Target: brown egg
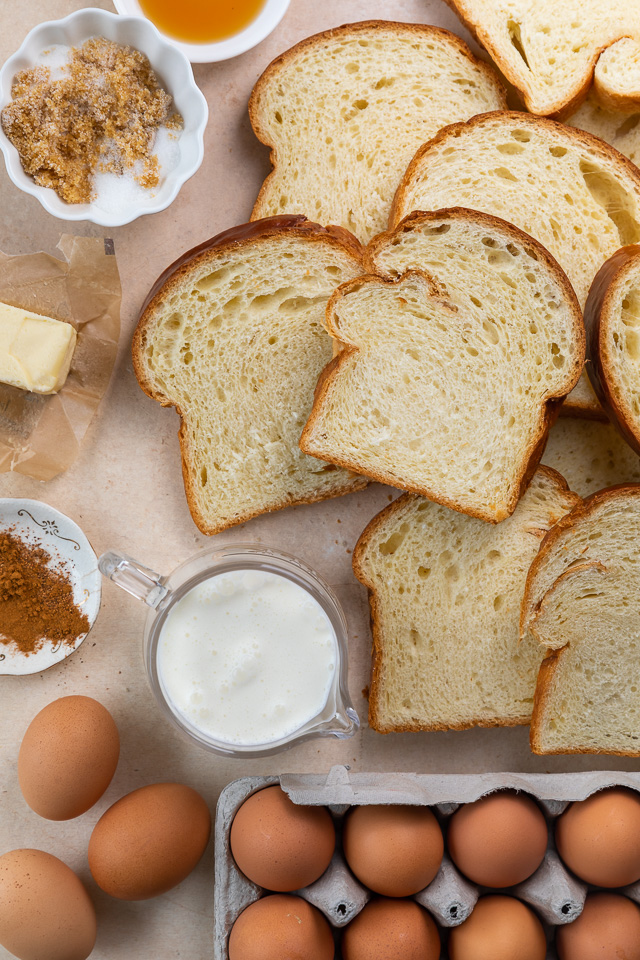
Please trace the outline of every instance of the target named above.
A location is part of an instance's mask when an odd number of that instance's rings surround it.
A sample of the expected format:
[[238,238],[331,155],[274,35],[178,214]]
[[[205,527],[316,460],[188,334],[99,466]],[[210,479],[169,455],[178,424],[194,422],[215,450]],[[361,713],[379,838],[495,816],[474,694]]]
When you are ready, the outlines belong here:
[[210,834],[211,822],[209,810],[203,798],[190,787],[175,783],[159,783],[142,787],[123,797],[106,811],[95,826],[90,839],[88,852],[89,866],[96,883],[111,896],[125,900],[142,900],[161,895],[185,879],[198,863],[207,845]]
[[546,821],[538,806],[528,797],[505,791],[491,794],[459,808],[451,818],[448,831],[448,849],[454,863],[470,880],[482,886],[503,888],[522,882],[535,872],[543,860],[547,845],[548,834]]
[[542,925],[533,911],[517,899],[502,895],[491,895],[480,899],[468,919],[450,931],[448,948],[450,960],[545,960],[547,953],[546,939]]
[[0,945],[21,960],[86,960],[93,948],[96,938],[96,919],[94,907],[83,884],[73,871],[56,857],[36,849],[18,849],[0,856]]
[[358,879],[373,891],[388,897],[410,896],[425,888],[436,876],[442,860],[444,848],[442,832],[436,819],[428,807],[416,805],[387,805],[383,806],[362,806],[354,808],[345,820],[343,836],[344,855],[350,868]]
[[440,939],[436,925],[428,912],[413,900],[379,898],[370,901],[349,925],[345,928],[342,939],[342,960],[437,960],[440,956]]
[[584,801],[573,803],[556,822],[555,837],[557,850],[565,863],[578,877],[593,885],[610,888],[623,886],[634,883],[640,879],[640,795],[621,787],[598,792]]
[[275,894],[263,898],[253,903],[240,914],[230,933],[228,948],[229,960],[334,960],[334,942],[330,926],[320,911],[299,896]]
[[318,806],[302,806],[293,803],[278,785],[261,790],[250,796],[238,810],[232,824],[230,835],[230,847],[238,868],[253,882],[266,889],[281,892],[297,890],[314,882],[325,872],[331,860],[335,847],[335,829],[328,809]]
[[56,821],[67,820],[81,815],[94,805],[106,790],[115,772],[119,754],[119,735],[114,720],[104,706],[92,698],[81,696],[68,696],[56,700],[44,707],[31,722],[23,738],[18,759],[18,777],[23,796],[29,806],[42,817]]
[[640,908],[631,900],[621,895],[608,893],[597,893],[587,897],[582,914],[573,923],[556,928],[556,944],[559,960],[640,960]]

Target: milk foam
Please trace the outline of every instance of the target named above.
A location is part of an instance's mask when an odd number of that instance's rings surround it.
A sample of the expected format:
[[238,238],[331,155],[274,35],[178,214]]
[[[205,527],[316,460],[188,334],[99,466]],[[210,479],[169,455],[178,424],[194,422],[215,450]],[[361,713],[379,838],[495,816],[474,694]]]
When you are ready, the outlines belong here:
[[171,608],[158,642],[157,661],[160,683],[173,708],[202,733],[230,745],[256,745],[277,741],[295,732],[323,711],[334,682],[338,654],[336,634],[324,609],[304,588],[277,574],[252,570],[234,570],[212,577],[190,591]]

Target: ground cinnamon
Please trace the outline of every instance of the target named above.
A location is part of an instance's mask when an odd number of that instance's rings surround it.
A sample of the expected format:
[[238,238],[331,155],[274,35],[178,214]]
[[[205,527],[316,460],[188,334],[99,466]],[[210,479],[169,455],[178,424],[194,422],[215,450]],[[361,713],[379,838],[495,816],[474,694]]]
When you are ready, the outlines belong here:
[[0,644],[15,643],[22,653],[29,654],[40,648],[45,641],[55,646],[61,643],[73,646],[77,638],[89,630],[89,618],[74,604],[72,584],[62,568],[52,568],[50,555],[41,547],[28,544],[11,532],[0,532]]

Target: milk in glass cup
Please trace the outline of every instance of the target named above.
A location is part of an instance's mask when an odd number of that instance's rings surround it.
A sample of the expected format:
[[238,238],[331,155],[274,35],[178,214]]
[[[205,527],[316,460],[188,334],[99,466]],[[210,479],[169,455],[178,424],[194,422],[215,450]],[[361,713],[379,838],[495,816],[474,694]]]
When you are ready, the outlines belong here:
[[359,729],[359,721],[349,696],[347,684],[347,626],[345,616],[332,590],[310,567],[295,557],[253,544],[236,544],[213,550],[208,548],[177,567],[168,577],[163,577],[122,554],[108,552],[99,559],[101,573],[151,608],[144,629],[144,659],[152,689],[164,714],[186,735],[206,749],[229,756],[266,756],[313,737],[349,738]]

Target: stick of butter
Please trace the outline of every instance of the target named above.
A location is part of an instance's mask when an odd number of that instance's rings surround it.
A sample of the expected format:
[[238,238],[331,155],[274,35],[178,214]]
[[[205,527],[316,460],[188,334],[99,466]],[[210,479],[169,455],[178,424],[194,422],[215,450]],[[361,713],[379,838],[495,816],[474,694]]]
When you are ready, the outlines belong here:
[[55,393],[61,389],[67,378],[76,344],[76,331],[70,323],[43,316],[0,302],[0,381],[34,393],[45,394]]

